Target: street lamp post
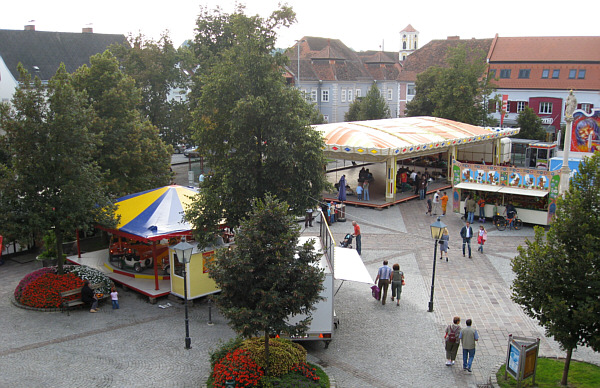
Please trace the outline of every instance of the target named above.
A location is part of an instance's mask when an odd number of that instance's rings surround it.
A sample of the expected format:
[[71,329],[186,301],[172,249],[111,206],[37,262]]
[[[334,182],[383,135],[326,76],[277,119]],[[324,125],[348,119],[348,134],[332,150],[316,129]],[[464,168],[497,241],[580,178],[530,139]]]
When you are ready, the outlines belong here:
[[185,349],[191,349],[191,339],[189,335],[188,303],[187,292],[187,275],[186,268],[190,261],[193,249],[193,245],[190,244],[184,241],[182,241],[173,247],[177,256],[177,260],[183,265],[183,271],[182,271],[184,282],[184,295],[185,317],[185,329],[186,333],[185,342]]
[[428,312],[433,312],[433,308],[434,302],[433,303],[434,293],[435,272],[436,268],[437,250],[438,243],[442,236],[444,230],[447,226],[441,221],[439,216],[436,222],[430,225],[432,238],[434,239],[434,247],[433,266],[431,288],[430,299],[428,307]]

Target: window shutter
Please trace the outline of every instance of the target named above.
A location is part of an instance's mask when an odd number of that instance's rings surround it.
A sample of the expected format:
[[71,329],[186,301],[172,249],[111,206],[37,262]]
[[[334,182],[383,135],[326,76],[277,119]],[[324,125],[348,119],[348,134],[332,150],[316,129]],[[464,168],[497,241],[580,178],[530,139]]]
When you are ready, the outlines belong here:
[[515,113],[517,110],[517,101],[510,101],[509,106],[508,112],[511,113]]

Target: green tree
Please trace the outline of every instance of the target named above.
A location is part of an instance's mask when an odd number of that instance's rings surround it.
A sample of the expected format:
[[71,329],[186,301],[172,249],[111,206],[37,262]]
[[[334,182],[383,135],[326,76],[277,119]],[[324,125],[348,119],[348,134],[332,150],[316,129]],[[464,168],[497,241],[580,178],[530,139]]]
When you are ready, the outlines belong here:
[[[215,260],[208,262],[210,277],[214,279],[221,291],[215,298],[222,314],[229,319],[230,324],[235,331],[244,337],[248,338],[264,334],[265,344],[265,360],[269,360],[269,336],[282,333],[290,335],[301,335],[305,333],[311,320],[310,313],[314,308],[315,303],[322,299],[319,295],[323,288],[324,272],[316,265],[320,255],[315,253],[313,241],[299,246],[300,229],[288,212],[288,204],[267,196],[262,200],[254,201],[251,212],[240,224],[240,231],[236,236],[236,246],[233,250],[223,249],[217,252]],[[287,322],[290,315],[306,314],[296,325]]]
[[[178,120],[171,120],[171,111],[173,104],[169,100],[169,94],[178,87],[185,89],[187,85],[187,78],[179,66],[180,58],[179,51],[175,49],[169,36],[165,32],[157,42],[146,38],[141,34],[135,37],[130,36],[128,44],[113,44],[109,49],[118,59],[123,72],[134,79],[141,93],[141,99],[138,107],[143,117],[147,119],[158,128],[162,138],[166,143],[174,145],[185,140],[187,128],[178,127]],[[180,108],[177,115],[181,114],[182,110]],[[181,108],[181,102],[176,107]]]
[[283,7],[264,20],[257,16],[250,17],[243,14],[243,7],[239,7],[236,13],[229,15],[214,14],[207,20],[199,17],[196,40],[206,46],[197,50],[208,57],[199,59],[200,65],[194,89],[199,98],[194,115],[195,137],[202,153],[212,168],[212,173],[202,186],[202,194],[193,205],[198,209],[192,221],[198,232],[210,238],[216,227],[205,215],[220,213],[219,220],[224,219],[230,227],[237,225],[250,209],[250,199],[264,197],[268,192],[287,202],[297,215],[313,204],[327,184],[323,172],[325,161],[322,151],[323,141],[319,133],[309,126],[314,118],[314,107],[304,100],[299,91],[286,85],[280,71],[287,60],[283,54],[273,52],[276,36],[273,30],[278,27],[288,25],[295,17],[290,8]]
[[385,100],[381,94],[377,86],[374,82],[364,98],[358,98],[350,105],[349,110],[344,117],[344,121],[353,121],[372,120],[390,118],[390,110]]
[[596,152],[593,156],[581,163],[579,172],[572,178],[569,189],[565,194],[564,199],[559,198],[553,223],[546,234],[541,227],[536,227],[535,238],[519,248],[519,255],[512,260],[512,269],[516,276],[512,288],[513,292],[512,299],[522,306],[527,315],[537,320],[545,328],[546,334],[553,337],[567,353],[561,384],[566,386],[572,352],[578,345],[591,347],[595,352],[600,350],[600,330],[598,325],[600,314],[600,271],[600,257],[598,253],[600,249],[600,187],[600,153]]
[[416,87],[416,94],[412,101],[406,104],[406,114],[410,116],[432,116],[444,118],[475,125],[486,125],[493,120],[489,115],[487,102],[494,98],[489,98],[496,88],[490,77],[485,75],[486,64],[484,52],[478,52],[468,49],[464,44],[449,49],[445,67],[432,67],[417,76]]
[[526,108],[518,114],[517,121],[521,131],[516,135],[512,137],[523,139],[532,139],[536,140],[545,141],[546,139],[546,133],[542,126],[542,121],[540,117],[536,115],[532,108],[528,107],[524,107]]
[[13,237],[35,235],[39,236],[53,230],[55,238],[59,273],[63,271],[63,255],[62,245],[65,234],[72,234],[77,229],[85,230],[94,222],[100,221],[109,225],[114,224],[112,207],[104,189],[101,170],[93,159],[99,139],[88,130],[94,119],[94,111],[88,106],[85,93],[73,87],[71,76],[66,71],[63,63],[49,82],[45,89],[38,77],[32,82],[30,75],[19,64],[20,82],[12,100],[12,109],[3,103],[0,118],[0,126],[6,131],[5,146],[11,156],[7,164],[3,165],[0,180],[0,229]]
[[95,110],[96,118],[90,129],[101,138],[101,145],[96,152],[95,156],[102,170],[106,172],[106,183],[110,193],[119,196],[150,189],[168,184],[171,178],[170,165],[170,149],[162,140],[156,127],[146,119],[142,119],[137,108],[140,103],[141,96],[133,78],[123,73],[119,68],[119,63],[112,53],[107,51],[90,57],[91,67],[83,66],[73,74],[74,83],[78,90],[87,92],[89,105]]

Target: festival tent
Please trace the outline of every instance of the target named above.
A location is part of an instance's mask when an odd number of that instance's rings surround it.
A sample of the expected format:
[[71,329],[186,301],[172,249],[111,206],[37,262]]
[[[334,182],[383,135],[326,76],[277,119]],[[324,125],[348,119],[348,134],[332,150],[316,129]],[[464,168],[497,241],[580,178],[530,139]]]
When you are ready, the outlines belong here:
[[[193,201],[193,197],[199,193],[196,188],[176,185],[172,185],[128,195],[117,199],[115,215],[120,218],[116,229],[102,228],[113,234],[143,242],[153,242],[153,252],[158,241],[178,236],[189,235],[192,227],[183,217],[187,208]],[[153,258],[156,289],[158,289],[158,270],[156,257]]]

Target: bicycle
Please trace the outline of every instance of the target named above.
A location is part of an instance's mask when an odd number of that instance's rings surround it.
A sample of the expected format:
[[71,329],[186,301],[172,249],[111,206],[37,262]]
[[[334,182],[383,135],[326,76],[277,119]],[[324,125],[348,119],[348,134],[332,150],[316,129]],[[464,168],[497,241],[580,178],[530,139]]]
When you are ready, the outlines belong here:
[[[509,220],[505,219],[503,216],[497,215],[496,214],[496,219],[494,223],[498,230],[503,231],[504,231],[509,224],[510,224]],[[523,221],[515,216],[512,220],[512,226],[510,226],[516,230],[520,230],[521,229],[523,225]]]

